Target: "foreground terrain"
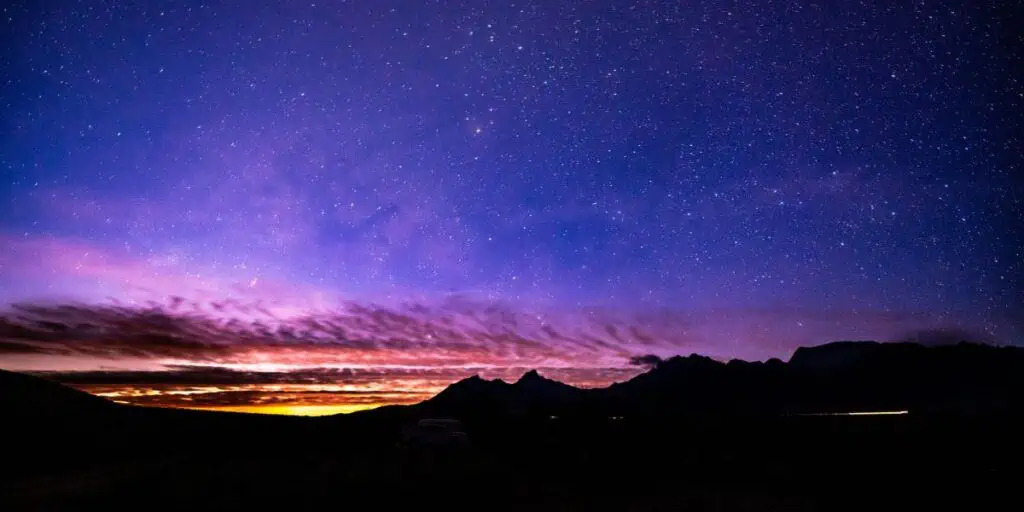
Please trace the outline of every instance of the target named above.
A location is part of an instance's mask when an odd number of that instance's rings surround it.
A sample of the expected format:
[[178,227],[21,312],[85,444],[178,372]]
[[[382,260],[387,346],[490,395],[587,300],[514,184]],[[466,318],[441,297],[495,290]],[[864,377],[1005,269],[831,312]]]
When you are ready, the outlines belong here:
[[[962,385],[957,404],[991,403],[997,394],[999,407],[935,407],[927,393],[904,394],[911,406],[905,414],[877,416],[815,415],[766,407],[735,406],[749,402],[747,394],[717,393],[716,406],[669,407],[673,403],[688,403],[671,392],[684,384],[692,395],[696,379],[723,379],[716,369],[689,357],[661,364],[633,385],[659,400],[596,399],[532,373],[514,384],[468,378],[418,406],[385,408],[344,416],[301,418],[144,408],[118,405],[36,377],[0,371],[0,393],[7,432],[0,471],[0,510],[73,510],[97,507],[160,509],[307,509],[416,508],[588,510],[753,510],[922,509],[933,506],[993,509],[1015,489],[1021,474],[1023,420],[1013,395]],[[403,442],[402,430],[423,417],[459,416],[470,441],[467,445],[420,445]],[[839,404],[866,404],[878,393],[852,394],[846,381],[834,388],[847,390]],[[823,405],[820,394],[801,402]]]

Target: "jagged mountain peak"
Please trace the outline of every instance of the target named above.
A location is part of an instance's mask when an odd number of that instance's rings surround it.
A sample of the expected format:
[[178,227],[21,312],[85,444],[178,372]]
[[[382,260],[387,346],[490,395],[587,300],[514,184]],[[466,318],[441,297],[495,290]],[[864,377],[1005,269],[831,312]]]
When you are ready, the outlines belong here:
[[538,371],[534,369],[531,369],[523,374],[517,381],[516,384],[523,383],[527,383],[541,381],[546,381],[550,380],[540,375]]

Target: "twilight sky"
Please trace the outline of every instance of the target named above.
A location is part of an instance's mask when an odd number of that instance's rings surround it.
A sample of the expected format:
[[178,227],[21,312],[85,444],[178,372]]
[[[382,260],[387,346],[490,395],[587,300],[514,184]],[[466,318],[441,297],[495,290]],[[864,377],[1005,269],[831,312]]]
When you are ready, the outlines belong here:
[[16,0],[3,7],[0,136],[0,368],[41,372],[90,391],[131,403],[311,414],[419,401],[454,380],[475,373],[513,379],[529,367],[578,385],[603,385],[635,375],[629,356],[699,352],[721,358],[786,358],[795,347],[838,339],[967,338],[1024,345],[1024,194],[1020,132],[1024,134],[1023,8],[974,2],[871,3],[588,1],[438,2],[377,1],[89,2]]

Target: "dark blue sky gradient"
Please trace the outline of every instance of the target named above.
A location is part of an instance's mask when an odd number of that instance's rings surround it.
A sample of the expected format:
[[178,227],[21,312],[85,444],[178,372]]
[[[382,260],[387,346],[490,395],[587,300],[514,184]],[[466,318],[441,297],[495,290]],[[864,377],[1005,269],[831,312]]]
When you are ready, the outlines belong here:
[[[217,284],[274,282],[356,300],[439,296],[455,292],[553,307],[795,309],[932,315],[939,326],[964,325],[1006,341],[1022,341],[1022,121],[1024,100],[1020,5],[1014,2],[863,3],[731,2],[349,2],[32,2],[17,0],[4,6],[0,158],[3,180],[0,213],[6,302],[58,295],[96,301],[126,296],[133,281],[161,277],[150,293],[189,295],[195,277],[217,292]],[[102,261],[77,266],[79,256]]]

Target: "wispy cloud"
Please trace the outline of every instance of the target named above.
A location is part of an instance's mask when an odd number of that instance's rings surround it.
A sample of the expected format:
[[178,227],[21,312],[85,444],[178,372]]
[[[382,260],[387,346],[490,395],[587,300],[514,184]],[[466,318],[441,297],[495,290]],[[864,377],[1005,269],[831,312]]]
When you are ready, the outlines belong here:
[[[83,389],[133,403],[172,406],[207,407],[321,407],[317,411],[351,410],[374,405],[419,401],[456,380],[475,373],[513,379],[528,368],[540,368],[551,377],[582,386],[602,386],[632,376],[641,369],[629,363],[639,356],[701,353],[722,359],[786,357],[794,348],[839,339],[897,339],[905,333],[951,325],[940,315],[867,309],[847,310],[776,307],[690,310],[647,307],[575,307],[499,299],[486,293],[448,294],[430,297],[397,290],[391,297],[357,299],[255,269],[208,266],[165,252],[144,253],[65,237],[6,237],[0,257],[0,276],[12,284],[2,299],[10,305],[0,310],[0,368],[42,372]],[[16,303],[18,285],[44,298]]]
[[643,354],[669,355],[682,352],[700,352],[723,358],[784,356],[793,348],[834,339],[889,339],[897,334],[936,325],[933,316],[878,311],[839,312],[777,309],[691,312],[670,310],[635,312],[613,309],[588,309],[569,311],[540,311],[514,307],[509,303],[454,298],[432,303],[410,302],[388,305],[348,301],[326,310],[286,310],[263,303],[237,300],[202,301],[173,297],[165,302],[92,304],[78,303],[14,305],[0,315],[0,339],[5,353],[118,360],[122,358],[147,359],[171,364],[186,363],[351,367],[388,365],[421,367],[512,366],[594,367],[627,366],[631,357]]

